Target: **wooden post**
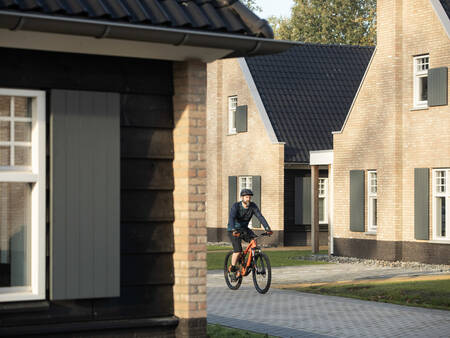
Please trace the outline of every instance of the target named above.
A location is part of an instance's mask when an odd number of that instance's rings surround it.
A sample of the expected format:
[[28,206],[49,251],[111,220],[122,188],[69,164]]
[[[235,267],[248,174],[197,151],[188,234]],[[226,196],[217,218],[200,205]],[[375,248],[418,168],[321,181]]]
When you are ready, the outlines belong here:
[[318,196],[319,174],[319,169],[318,165],[312,165],[311,168],[311,239],[312,253],[319,253],[319,205]]

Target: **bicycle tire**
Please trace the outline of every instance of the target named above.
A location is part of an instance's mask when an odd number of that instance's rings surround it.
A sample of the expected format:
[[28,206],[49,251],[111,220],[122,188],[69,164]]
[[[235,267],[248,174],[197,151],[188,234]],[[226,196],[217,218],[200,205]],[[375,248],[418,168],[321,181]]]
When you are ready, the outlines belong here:
[[[259,293],[264,294],[269,290],[271,283],[271,268],[270,261],[267,255],[263,253],[259,253],[255,255],[252,274],[254,284],[255,288]],[[258,281],[258,279],[260,276],[262,280]]]
[[242,282],[242,276],[239,276],[236,281],[237,282],[232,282],[231,279],[230,275],[229,268],[231,265],[231,257],[233,253],[233,251],[229,251],[231,252],[228,252],[225,258],[224,265],[224,276],[227,286],[232,290],[238,290]]

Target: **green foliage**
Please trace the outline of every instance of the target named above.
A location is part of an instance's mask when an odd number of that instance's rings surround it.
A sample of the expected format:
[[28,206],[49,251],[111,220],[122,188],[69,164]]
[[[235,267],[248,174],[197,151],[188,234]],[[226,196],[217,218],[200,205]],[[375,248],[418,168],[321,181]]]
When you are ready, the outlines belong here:
[[[269,257],[272,267],[291,266],[313,265],[318,264],[328,264],[324,262],[305,260],[301,260],[297,258],[303,256],[307,256],[311,254],[311,251],[303,251],[295,250],[283,251],[285,250],[273,251],[263,250],[265,254]],[[214,270],[223,269],[224,261],[227,252],[207,252],[207,262],[208,270]],[[320,254],[326,254],[328,251],[321,251]]]
[[374,45],[376,40],[376,0],[335,0],[331,1],[315,0],[294,0],[294,4],[290,18],[280,17],[272,17],[268,19],[271,24],[275,34],[276,39],[299,41],[312,43],[333,44],[343,44]]
[[256,0],[239,0],[250,9],[255,12],[262,12],[262,8],[258,5],[256,4]]
[[380,302],[439,309],[450,310],[450,279],[446,280],[420,281],[389,283],[374,283],[335,285],[328,285],[314,286],[302,288],[296,288],[297,291],[353,298]]
[[242,338],[247,337],[254,338],[258,338],[273,337],[266,334],[255,333],[243,330],[225,327],[217,324],[208,324],[207,329],[207,336],[213,338],[218,338],[233,337]]

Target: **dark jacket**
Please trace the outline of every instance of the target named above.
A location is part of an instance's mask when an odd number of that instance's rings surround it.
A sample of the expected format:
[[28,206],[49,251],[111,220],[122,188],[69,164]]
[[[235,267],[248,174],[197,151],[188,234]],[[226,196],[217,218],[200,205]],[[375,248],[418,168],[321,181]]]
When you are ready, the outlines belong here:
[[253,215],[257,217],[257,218],[261,223],[266,231],[270,230],[270,227],[266,220],[261,213],[258,207],[254,202],[250,202],[250,206],[246,209],[243,207],[242,202],[235,202],[231,208],[229,217],[228,226],[228,231],[232,231],[235,229],[237,230],[247,228],[250,221]]

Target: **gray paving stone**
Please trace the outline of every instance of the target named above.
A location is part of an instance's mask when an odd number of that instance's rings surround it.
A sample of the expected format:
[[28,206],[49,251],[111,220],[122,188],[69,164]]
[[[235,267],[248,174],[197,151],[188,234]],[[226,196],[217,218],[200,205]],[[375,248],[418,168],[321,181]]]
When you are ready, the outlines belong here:
[[446,311],[434,310],[358,300],[339,297],[318,295],[282,290],[272,289],[265,295],[261,295],[256,292],[251,284],[246,284],[236,291],[229,290],[222,280],[222,285],[213,286],[209,282],[208,291],[208,321],[234,327],[282,337],[418,337],[450,337],[450,313]]

